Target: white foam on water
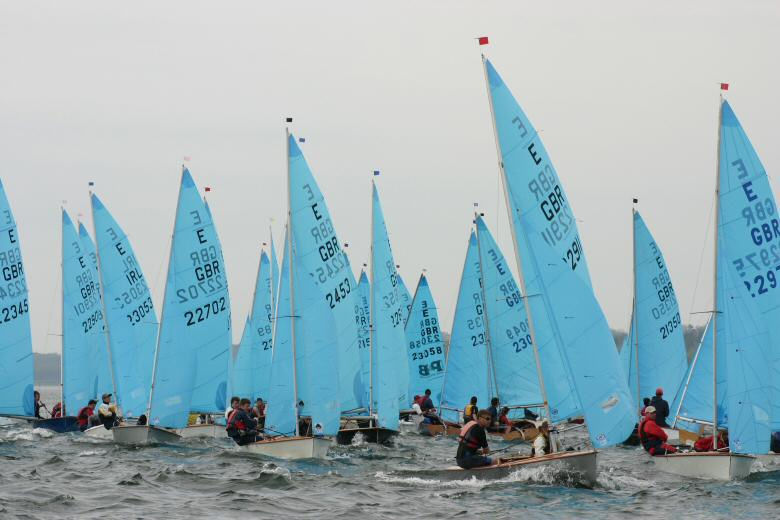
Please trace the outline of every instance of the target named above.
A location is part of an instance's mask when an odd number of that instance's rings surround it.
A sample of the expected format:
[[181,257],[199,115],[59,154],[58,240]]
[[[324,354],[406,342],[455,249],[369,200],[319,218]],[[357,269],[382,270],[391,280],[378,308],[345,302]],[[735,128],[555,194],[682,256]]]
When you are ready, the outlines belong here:
[[106,454],[107,452],[104,450],[88,450],[79,453],[78,456],[81,457],[101,456]]
[[483,480],[478,480],[475,476],[468,479],[458,480],[448,480],[444,481],[436,479],[428,479],[417,477],[404,477],[392,475],[380,471],[375,474],[375,478],[382,482],[403,484],[413,486],[428,486],[438,488],[460,488],[464,487],[473,488],[481,488],[492,483],[499,482],[504,479],[491,481]]
[[597,484],[602,488],[608,490],[646,489],[656,484],[651,480],[646,480],[638,478],[632,475],[615,473],[615,467],[610,467],[600,470],[597,479]]

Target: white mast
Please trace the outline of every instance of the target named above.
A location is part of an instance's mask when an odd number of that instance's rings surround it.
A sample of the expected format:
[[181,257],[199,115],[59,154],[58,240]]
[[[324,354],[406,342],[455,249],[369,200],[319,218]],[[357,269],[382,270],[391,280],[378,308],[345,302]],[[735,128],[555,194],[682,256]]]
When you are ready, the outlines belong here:
[[[487,371],[488,381],[492,378],[495,391],[495,397],[499,396],[498,382],[496,376],[492,353],[492,342],[490,336],[488,313],[488,303],[485,288],[484,265],[482,257],[480,240],[479,227],[476,220],[480,217],[479,212],[474,212],[474,220],[476,231],[477,247],[480,271],[479,282],[483,305],[483,317],[485,333],[485,350],[487,361]],[[488,388],[489,391],[494,388]]]
[[369,317],[369,403],[369,415],[373,415],[376,411],[373,405],[373,386],[374,366],[373,359],[375,342],[374,341],[375,334],[374,319],[374,293],[375,289],[374,232],[375,205],[373,196],[375,188],[375,183],[372,177],[371,222],[370,245],[370,300],[369,304],[370,308]]
[[[295,325],[294,321],[295,317],[294,288],[293,250],[292,246],[293,242],[292,212],[291,201],[291,184],[289,162],[290,164],[290,148],[289,144],[290,136],[289,128],[285,127],[285,132],[287,175],[288,199],[288,265],[290,296],[290,314],[291,340],[293,368],[293,390],[295,417],[295,437],[299,436],[299,416],[297,388],[297,375]],[[288,122],[292,122],[292,118],[288,118]]]
[[117,390],[116,380],[110,338],[110,330],[105,299],[103,273],[100,257],[100,248],[97,239],[97,229],[95,223],[94,213],[93,194],[91,190],[89,192],[93,221],[93,232],[95,235],[95,248],[97,263],[99,286],[99,291],[105,331],[106,346],[112,382],[112,389],[118,409],[121,411],[121,407],[120,396]]
[[715,210],[714,248],[713,291],[713,310],[712,319],[713,341],[713,425],[712,429],[713,433],[713,450],[717,450],[717,427],[718,413],[717,390],[717,340],[718,290],[717,278],[718,260],[719,217],[720,205],[719,194],[720,172],[720,156],[723,97],[721,92],[719,99],[718,134],[716,163]]
[[[548,419],[552,422],[547,394],[541,367],[533,319],[529,302],[530,297],[527,292],[517,240],[517,233],[512,212],[512,207],[509,198],[506,178],[496,126],[493,99],[489,81],[485,57],[483,53],[482,59],[491,116],[491,120],[501,176],[506,206],[512,231],[513,244],[518,272],[518,276],[528,323],[529,333],[536,363],[537,373],[545,412]],[[551,441],[551,451],[555,451],[555,443]]]
[[[631,223],[632,229],[632,255],[633,295],[633,305],[632,314],[634,337],[635,342],[634,357],[637,390],[637,411],[639,420],[641,420],[641,409],[642,405],[639,370],[639,352],[637,308],[637,291],[636,268],[636,247],[635,224],[636,210],[632,206],[632,219]],[[639,199],[633,199],[635,203]]]
[[[63,230],[62,236],[63,242],[62,246],[63,254],[61,264],[62,289],[61,300],[61,348],[60,371],[61,378],[60,383],[60,416],[65,418],[64,407],[64,375],[65,339],[64,329],[65,321],[65,272],[64,241],[64,228]],[[65,210],[61,205],[61,210],[64,214]],[[63,229],[64,227],[64,220],[63,222]]]

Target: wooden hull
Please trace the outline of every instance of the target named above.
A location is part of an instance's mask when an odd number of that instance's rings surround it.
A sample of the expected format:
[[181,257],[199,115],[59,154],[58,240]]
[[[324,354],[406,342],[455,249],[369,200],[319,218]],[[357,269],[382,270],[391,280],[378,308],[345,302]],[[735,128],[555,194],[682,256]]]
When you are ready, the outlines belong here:
[[43,428],[59,433],[74,432],[79,431],[78,421],[76,417],[70,416],[65,417],[42,419],[38,419],[31,421],[32,428]]
[[183,438],[222,438],[227,436],[226,430],[225,426],[214,424],[203,424],[199,425],[191,425],[176,432]]
[[98,425],[89,428],[83,432],[85,436],[96,439],[109,440],[113,440],[113,435],[112,430],[106,428],[102,425]]
[[144,445],[175,442],[182,438],[175,431],[147,425],[146,426],[130,425],[124,426],[115,426],[110,430],[116,443],[127,445]]
[[425,425],[425,430],[429,435],[434,436],[440,435],[451,436],[456,436],[460,435],[460,425],[453,423],[448,422],[444,424],[431,424]]
[[460,480],[473,478],[482,479],[492,479],[505,478],[517,470],[545,467],[575,477],[578,482],[587,486],[595,485],[598,473],[597,466],[597,453],[594,449],[585,451],[571,451],[559,452],[539,457],[532,457],[528,456],[512,458],[500,464],[469,469],[468,470],[457,467],[448,468],[436,473],[443,478],[450,480]]
[[[514,430],[506,434],[497,432],[488,432],[488,436],[494,439],[499,438],[505,441],[519,441],[524,440],[529,441],[534,439],[538,434],[538,430],[533,427],[520,430]],[[443,425],[423,424],[422,426],[427,434],[434,436],[440,435],[455,436],[460,436],[461,426],[453,423],[447,423]]]
[[345,445],[351,444],[353,439],[358,433],[362,434],[366,442],[372,443],[383,444],[387,443],[393,436],[398,435],[398,431],[384,428],[374,427],[360,427],[358,428],[347,428],[339,430],[337,437],[338,444]]
[[686,477],[722,480],[744,479],[748,476],[755,457],[747,455],[718,452],[706,452],[698,453],[693,452],[689,453],[679,453],[652,457],[656,467],[662,471]]
[[324,459],[331,444],[331,439],[320,437],[277,437],[277,438],[260,441],[240,447],[253,454],[288,460],[309,459],[313,458],[320,459]]

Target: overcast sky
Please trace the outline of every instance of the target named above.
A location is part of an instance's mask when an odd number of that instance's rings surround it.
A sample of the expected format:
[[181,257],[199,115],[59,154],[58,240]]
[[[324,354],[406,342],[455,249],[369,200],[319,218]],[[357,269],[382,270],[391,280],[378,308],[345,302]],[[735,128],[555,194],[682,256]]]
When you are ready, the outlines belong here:
[[[0,2],[0,173],[17,220],[29,287],[35,351],[58,351],[60,281],[60,205],[62,200],[75,219],[81,212],[91,228],[87,183],[94,180],[97,193],[128,234],[160,308],[182,157],[191,156],[190,168],[198,185],[213,187],[208,199],[223,243],[232,303],[235,342],[249,308],[261,243],[268,240],[269,218],[275,218],[274,235],[280,242],[286,204],[284,116],[294,116],[293,131],[307,139],[302,148],[326,198],[338,232],[356,269],[369,258],[370,180],[375,169],[394,254],[411,292],[422,268],[426,268],[444,329],[450,330],[474,203],[478,201],[507,258],[513,258],[508,222],[502,200],[480,52],[486,52],[538,130],[557,169],[578,221],[596,293],[613,328],[627,328],[631,304],[631,197],[640,198],[640,209],[667,260],[683,314],[710,309],[711,244],[705,249],[703,271],[699,270],[714,191],[718,83],[730,82],[729,99],[773,180],[780,167],[777,124],[780,119],[779,81],[780,3],[773,1],[545,2],[541,1],[289,2],[110,2],[4,1]],[[478,48],[474,37],[489,35],[490,46]]]

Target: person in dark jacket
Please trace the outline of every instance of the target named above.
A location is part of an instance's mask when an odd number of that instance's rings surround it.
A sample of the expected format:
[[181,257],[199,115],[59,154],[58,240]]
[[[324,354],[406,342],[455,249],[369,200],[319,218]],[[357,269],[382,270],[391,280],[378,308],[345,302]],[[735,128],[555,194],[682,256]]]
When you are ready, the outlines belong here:
[[250,416],[250,400],[246,398],[242,398],[239,403],[239,407],[232,412],[228,420],[226,428],[228,435],[240,446],[252,443],[263,438],[257,434],[257,421]]
[[45,404],[41,400],[40,393],[36,390],[34,393],[34,416],[39,419],[43,419],[40,413],[41,408],[42,408],[48,411],[48,409]]
[[669,406],[667,401],[663,399],[663,390],[660,386],[656,391],[656,395],[652,399],[650,404],[656,409],[656,423],[658,426],[668,428],[669,426],[666,421],[666,420],[669,415]]
[[486,455],[490,454],[486,436],[486,428],[490,425],[491,419],[491,413],[487,410],[481,410],[477,415],[477,421],[470,421],[461,428],[461,432],[459,438],[459,444],[456,456],[456,461],[458,466],[464,469],[469,469],[493,464],[493,460]]
[[496,396],[491,399],[491,406],[487,409],[491,415],[491,422],[488,428],[492,431],[498,428],[499,407],[500,401]]

